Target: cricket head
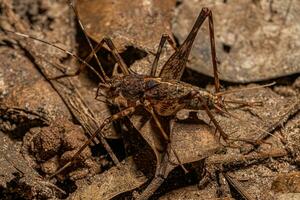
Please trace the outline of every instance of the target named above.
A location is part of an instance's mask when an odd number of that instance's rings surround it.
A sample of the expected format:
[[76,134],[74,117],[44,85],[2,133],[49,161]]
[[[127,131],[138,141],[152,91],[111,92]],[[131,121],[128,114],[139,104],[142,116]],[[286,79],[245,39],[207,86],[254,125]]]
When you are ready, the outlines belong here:
[[111,104],[120,106],[122,107],[135,106],[143,95],[144,93],[144,87],[143,76],[135,75],[127,75],[123,76],[115,76],[109,80],[104,83],[99,84],[99,85],[96,98],[99,96],[103,96],[106,98],[106,102]]
[[112,104],[116,104],[115,102],[118,97],[120,96],[120,92],[122,83],[122,78],[118,76],[116,76],[111,79],[108,80],[104,83],[100,83],[98,86],[97,92],[96,95],[96,99],[101,101],[100,97],[104,97],[105,99],[104,101],[107,103]]

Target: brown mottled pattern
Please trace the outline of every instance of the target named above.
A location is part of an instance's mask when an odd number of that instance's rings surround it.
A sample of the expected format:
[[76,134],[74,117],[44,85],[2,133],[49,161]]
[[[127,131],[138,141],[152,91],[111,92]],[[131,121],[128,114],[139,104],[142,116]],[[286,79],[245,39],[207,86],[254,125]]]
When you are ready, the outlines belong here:
[[168,60],[163,67],[160,73],[160,77],[168,79],[175,79],[179,80],[181,77],[185,68],[185,67],[190,50],[187,50],[187,45],[183,44],[178,51],[175,52]]
[[213,101],[212,95],[208,92],[202,89],[180,81],[176,80],[170,80],[159,78],[154,78],[141,75],[131,74],[124,77],[120,79],[112,79],[117,83],[112,83],[112,85],[115,85],[120,88],[121,94],[126,100],[128,102],[142,102],[146,100],[152,105],[154,109],[159,115],[164,116],[169,116],[174,114],[181,109],[186,108],[199,109],[203,109],[202,106],[203,102],[199,102],[199,95],[203,100],[203,97],[209,106],[209,101]]

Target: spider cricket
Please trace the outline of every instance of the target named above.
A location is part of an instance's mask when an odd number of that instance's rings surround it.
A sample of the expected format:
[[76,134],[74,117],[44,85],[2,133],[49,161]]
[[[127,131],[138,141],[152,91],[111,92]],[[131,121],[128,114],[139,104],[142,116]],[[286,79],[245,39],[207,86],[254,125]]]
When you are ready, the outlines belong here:
[[[224,91],[220,91],[220,82],[218,77],[217,62],[215,44],[213,18],[211,10],[207,8],[202,9],[185,41],[178,48],[170,35],[162,35],[155,57],[150,75],[142,75],[132,72],[127,66],[118,52],[110,38],[104,38],[94,48],[79,18],[78,13],[72,2],[69,3],[73,10],[91,50],[90,54],[83,60],[76,55],[49,42],[19,32],[4,30],[19,36],[35,40],[49,45],[74,57],[81,63],[75,74],[66,74],[56,77],[56,79],[68,76],[74,76],[79,74],[84,67],[90,67],[97,75],[101,81],[98,88],[96,96],[104,96],[106,103],[117,105],[122,108],[121,111],[106,118],[100,126],[77,152],[73,156],[71,160],[48,178],[51,178],[60,173],[72,164],[81,153],[106,126],[116,120],[130,115],[134,113],[137,107],[142,107],[151,114],[154,121],[166,143],[170,142],[169,137],[163,128],[159,120],[158,115],[163,117],[175,115],[180,109],[204,110],[225,142],[229,140],[240,140],[252,143],[258,141],[247,141],[247,139],[230,139],[217,122],[211,110],[215,108],[218,112],[232,116],[226,109],[226,103],[233,103],[244,106],[254,106],[262,102],[247,102],[236,100],[225,100],[224,95],[238,92],[242,90],[254,89],[271,86],[273,83],[250,88]],[[211,53],[214,76],[215,93],[212,93],[196,86],[180,81],[182,75],[191,49],[196,36],[205,19],[208,19]],[[102,48],[105,43],[109,48],[124,76],[116,76],[109,78],[106,74],[96,54],[98,50]],[[158,76],[156,76],[158,62],[162,49],[167,41],[175,51],[163,66]],[[100,69],[100,74],[87,63],[94,57]],[[173,149],[173,151],[179,163],[181,162]]]

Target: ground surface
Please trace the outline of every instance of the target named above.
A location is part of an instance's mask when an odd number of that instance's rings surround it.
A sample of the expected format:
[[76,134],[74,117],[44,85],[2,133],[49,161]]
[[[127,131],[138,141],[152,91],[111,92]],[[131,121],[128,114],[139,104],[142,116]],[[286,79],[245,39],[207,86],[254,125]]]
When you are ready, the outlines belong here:
[[[244,89],[276,81],[276,85],[252,90],[246,90],[226,95],[226,100],[241,100],[249,102],[262,102],[261,105],[241,107],[229,104],[230,117],[213,111],[213,115],[230,138],[238,138],[244,141],[225,142],[215,137],[215,129],[205,112],[182,110],[176,116],[159,119],[171,138],[170,144],[166,144],[145,110],[139,110],[131,116],[108,126],[103,133],[105,140],[99,136],[85,149],[72,165],[55,177],[48,178],[71,159],[89,137],[102,123],[106,117],[118,112],[118,108],[95,99],[99,78],[87,66],[78,76],[53,79],[64,74],[73,74],[79,66],[78,60],[48,45],[9,33],[0,32],[0,169],[0,195],[2,199],[129,199],[133,198],[148,199],[299,199],[300,185],[300,109],[299,49],[299,12],[300,4],[295,1],[275,1],[221,1],[205,4],[201,1],[167,1],[163,4],[156,0],[134,1],[88,0],[77,2],[78,13],[90,38],[95,42],[106,36],[110,37],[128,66],[138,74],[149,74],[161,34],[168,34],[176,39],[177,45],[183,42],[202,7],[207,6],[212,9],[214,16],[217,54],[223,90]],[[89,48],[72,10],[65,1],[40,0],[36,1],[0,0],[0,30],[12,30],[37,37],[84,57],[89,53]],[[181,80],[213,92],[213,79],[209,76],[211,72],[208,26],[206,21],[197,38],[185,71]],[[100,48],[98,55],[108,76],[115,76],[120,73],[108,48]],[[162,54],[158,66],[159,70],[174,51],[167,45]],[[96,60],[90,62],[99,71]],[[180,167],[178,160],[183,164],[187,173]],[[167,180],[162,180],[157,174],[164,176]],[[238,12],[240,17],[232,14]]]

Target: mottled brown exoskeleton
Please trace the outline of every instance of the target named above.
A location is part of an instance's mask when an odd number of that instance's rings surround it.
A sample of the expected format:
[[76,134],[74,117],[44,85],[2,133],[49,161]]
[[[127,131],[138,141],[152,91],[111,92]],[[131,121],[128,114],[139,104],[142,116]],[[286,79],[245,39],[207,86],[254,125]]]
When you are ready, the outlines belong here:
[[[134,113],[137,107],[143,107],[151,114],[156,124],[165,140],[169,142],[169,136],[165,132],[161,125],[157,116],[171,116],[176,114],[179,110],[184,109],[205,110],[209,117],[216,127],[225,141],[228,137],[224,132],[215,119],[210,110],[214,108],[220,109],[224,108],[221,97],[218,93],[220,90],[220,85],[217,70],[217,65],[214,36],[213,19],[211,10],[207,8],[203,8],[200,13],[191,31],[185,41],[177,48],[171,37],[163,34],[152,66],[151,75],[140,75],[130,71],[118,53],[113,43],[109,38],[105,38],[94,48],[90,45],[92,52],[85,61],[88,61],[93,55],[97,60],[96,53],[105,43],[109,47],[113,55],[122,71],[123,76],[115,76],[111,78],[107,77],[102,69],[101,82],[97,92],[97,96],[104,95],[107,102],[121,107],[121,111],[104,120],[100,127],[73,157],[73,160],[85,149],[96,135],[100,134],[102,129],[111,122]],[[186,65],[191,48],[195,38],[201,26],[207,17],[208,18],[212,60],[214,72],[215,86],[216,93],[211,93],[203,89],[181,81],[180,80]],[[163,47],[167,40],[175,51],[164,65],[157,78],[156,75],[158,61]],[[59,173],[73,162],[69,162],[55,174]],[[83,30],[84,31],[82,24],[80,24]],[[98,61],[100,67],[100,62]]]
[[[98,129],[73,157],[71,161],[58,170],[53,176],[61,172],[70,165],[91,142],[96,135],[100,134],[104,127],[110,123],[116,120],[134,113],[137,107],[143,107],[151,114],[164,139],[168,142],[169,138],[162,127],[157,116],[172,116],[182,109],[204,110],[207,114],[224,140],[228,140],[228,137],[221,128],[210,110],[216,109],[222,112],[226,111],[224,104],[225,100],[221,97],[226,92],[220,92],[220,85],[218,76],[212,12],[207,8],[203,8],[200,13],[191,31],[184,42],[177,48],[171,37],[163,34],[152,66],[151,75],[140,75],[130,71],[118,53],[113,43],[109,38],[104,38],[94,49],[86,34],[83,26],[78,18],[79,24],[85,35],[91,49],[91,53],[84,61],[77,56],[55,45],[22,33],[12,32],[23,37],[34,39],[52,46],[78,59],[81,63],[79,70],[72,75],[76,75],[81,71],[83,66],[91,68],[99,77],[102,83],[100,84],[97,92],[97,96],[105,95],[105,101],[120,107],[121,111],[105,119]],[[180,81],[182,75],[194,40],[201,26],[207,17],[208,18],[212,61],[214,74],[215,88],[215,94],[203,89],[184,82]],[[105,44],[108,46],[122,71],[123,76],[116,76],[109,78],[105,73],[95,53]],[[167,40],[175,51],[163,66],[158,76],[156,74],[158,61],[163,47]],[[101,70],[101,75],[94,70],[87,62],[94,56]],[[73,8],[76,15],[78,17],[76,9],[71,2],[71,7]],[[70,74],[60,76],[55,78],[60,78],[66,76],[70,76]],[[235,102],[239,104],[244,102]]]

